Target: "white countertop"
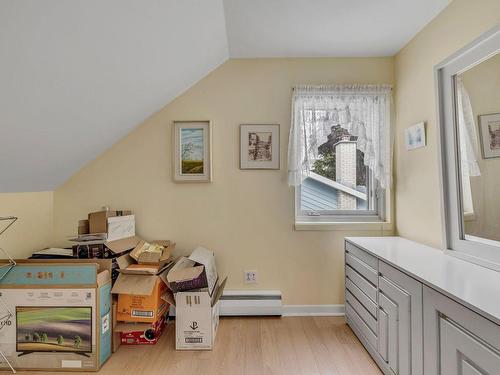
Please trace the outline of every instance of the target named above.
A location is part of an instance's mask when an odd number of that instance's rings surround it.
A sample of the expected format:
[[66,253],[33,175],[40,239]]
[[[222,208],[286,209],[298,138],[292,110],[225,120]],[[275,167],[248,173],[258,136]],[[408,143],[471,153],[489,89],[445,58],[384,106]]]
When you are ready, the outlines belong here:
[[391,265],[428,286],[444,294],[494,322],[500,325],[500,273],[462,260],[446,254],[441,250],[427,246],[399,237],[346,237],[346,240],[372,254],[381,260]]

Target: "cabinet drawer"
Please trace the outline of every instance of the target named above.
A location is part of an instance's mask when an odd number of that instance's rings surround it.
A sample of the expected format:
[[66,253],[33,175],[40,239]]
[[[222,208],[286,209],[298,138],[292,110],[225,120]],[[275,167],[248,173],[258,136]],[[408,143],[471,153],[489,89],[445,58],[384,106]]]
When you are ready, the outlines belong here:
[[378,259],[374,256],[346,241],[345,246],[345,250],[361,260],[365,263],[371,267],[376,270],[378,269]]
[[347,264],[345,271],[347,278],[351,281],[363,291],[372,301],[376,303],[377,299],[377,289],[368,281]]
[[366,309],[368,311],[375,317],[377,316],[377,305],[358,287],[349,279],[345,279],[346,286],[346,290],[350,292]]
[[358,258],[353,256],[349,253],[345,253],[345,259],[346,263],[350,266],[369,281],[375,286],[379,285],[378,284],[378,274],[376,270],[369,265]]
[[346,315],[348,319],[352,322],[373,348],[377,348],[377,337],[372,331],[364,322],[348,302],[345,306],[346,311]]
[[349,290],[346,290],[346,300],[351,306],[358,314],[365,323],[372,331],[375,335],[377,331],[377,321],[367,309],[351,294]]

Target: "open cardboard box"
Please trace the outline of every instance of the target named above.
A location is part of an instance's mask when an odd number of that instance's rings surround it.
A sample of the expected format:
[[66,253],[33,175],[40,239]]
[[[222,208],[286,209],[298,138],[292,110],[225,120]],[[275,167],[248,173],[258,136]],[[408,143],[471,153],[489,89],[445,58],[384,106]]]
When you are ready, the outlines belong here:
[[179,258],[177,262],[173,266],[167,275],[167,281],[170,288],[174,293],[190,290],[204,288],[208,288],[208,292],[210,296],[212,295],[218,279],[215,263],[215,256],[213,252],[202,247],[197,247],[191,254],[189,258],[183,257]]
[[130,322],[141,322],[154,323],[169,308],[169,304],[160,297],[167,292],[168,288],[164,280],[167,269],[158,274],[144,273],[127,273],[128,268],[120,272],[120,273],[110,293],[118,295],[116,316],[117,321]]
[[141,240],[135,247],[131,252],[130,255],[138,264],[143,265],[153,265],[157,266],[158,270],[162,269],[171,262],[171,258],[172,254],[175,249],[176,244],[170,241],[166,240],[156,240],[149,243],[159,245],[164,247],[162,253],[156,252],[140,252],[147,243],[146,241]]
[[113,217],[122,216],[128,216],[132,214],[130,210],[119,211],[115,210],[101,210],[103,211],[93,212],[88,214],[89,229],[89,233],[93,234],[96,233],[108,233],[108,226],[109,224],[108,219]]
[[199,290],[180,292],[175,295],[176,307],[176,350],[212,350],[214,345],[219,322],[219,300],[224,290],[227,279],[226,277],[222,282],[214,287],[214,292],[211,297],[207,290],[201,291]]

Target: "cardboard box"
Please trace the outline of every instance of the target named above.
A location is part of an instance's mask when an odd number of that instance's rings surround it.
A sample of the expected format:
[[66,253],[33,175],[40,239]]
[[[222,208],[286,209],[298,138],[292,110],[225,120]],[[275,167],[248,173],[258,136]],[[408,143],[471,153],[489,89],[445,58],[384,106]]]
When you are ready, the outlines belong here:
[[119,216],[111,217],[107,219],[107,241],[114,241],[135,236],[135,215],[128,215],[124,216]]
[[121,343],[121,339],[120,332],[116,332],[117,321],[116,317],[117,307],[117,301],[113,301],[112,304],[112,353],[115,353],[118,349]]
[[115,328],[115,332],[119,335],[121,344],[126,345],[153,345],[157,343],[163,332],[166,325],[167,315],[163,314],[157,322],[151,324],[145,323],[119,323]]
[[123,211],[104,210],[95,212],[88,214],[89,228],[89,233],[93,234],[98,233],[108,233],[108,218],[119,216],[131,215],[131,211],[127,210]]
[[79,221],[78,230],[78,235],[89,234],[89,222],[86,218],[85,220],[81,220]]
[[138,264],[145,265],[153,265],[157,266],[158,271],[165,267],[165,266],[171,262],[171,258],[172,254],[175,249],[176,244],[170,241],[166,240],[155,240],[150,243],[154,245],[159,245],[165,247],[161,253],[144,251],[144,248],[150,244],[145,241],[140,241],[135,248],[131,251],[130,256],[137,261]]
[[[14,368],[21,370],[65,371],[97,371],[111,355],[111,283],[109,270],[88,261],[66,260],[21,260],[0,280],[1,322],[0,348]],[[0,361],[0,368],[9,369],[4,361]],[[75,327],[74,320],[81,322]]]
[[192,253],[189,258],[181,257],[171,269],[167,276],[167,281],[169,286],[174,293],[195,289],[208,288],[208,292],[210,296],[212,295],[218,279],[215,262],[215,257],[214,253],[207,249],[198,246]]
[[160,297],[166,292],[168,287],[159,275],[134,274],[122,273],[121,271],[112,289],[111,293],[118,294],[117,313],[117,320],[125,322],[142,322],[153,323],[159,319],[169,308],[169,304]]
[[192,291],[180,292],[175,295],[176,307],[176,350],[209,350],[213,349],[219,321],[219,300],[223,292],[227,278],[214,288],[215,291],[211,297],[207,291]]
[[74,245],[73,249],[79,259],[108,259],[109,261],[107,267],[110,267],[112,282],[114,283],[118,277],[119,271],[127,268],[131,264],[135,262],[129,255],[130,251],[136,247],[141,240],[139,237],[130,237],[128,238],[115,241],[81,241]]

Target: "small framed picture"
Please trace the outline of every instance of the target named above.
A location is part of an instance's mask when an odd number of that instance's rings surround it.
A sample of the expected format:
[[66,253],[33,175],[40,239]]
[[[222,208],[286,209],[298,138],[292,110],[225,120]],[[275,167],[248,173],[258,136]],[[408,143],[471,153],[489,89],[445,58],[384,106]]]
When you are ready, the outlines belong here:
[[412,150],[426,146],[426,140],[425,123],[421,122],[405,129],[405,141],[407,150]]
[[212,182],[211,130],[211,125],[210,121],[174,121],[173,138],[173,178],[175,182]]
[[500,114],[489,114],[485,115],[479,115],[479,123],[482,152],[484,159],[492,158],[496,158],[500,157]]
[[265,125],[243,124],[240,127],[240,169],[280,169],[280,137],[279,124]]

